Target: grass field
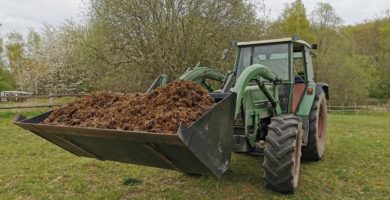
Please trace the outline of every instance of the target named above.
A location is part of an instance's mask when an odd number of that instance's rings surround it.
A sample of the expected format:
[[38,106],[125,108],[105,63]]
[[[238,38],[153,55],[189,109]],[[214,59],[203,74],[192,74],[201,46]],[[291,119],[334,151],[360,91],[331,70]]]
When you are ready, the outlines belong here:
[[281,195],[264,188],[262,178],[263,170],[261,166],[263,158],[234,154],[230,170],[220,179],[209,177],[197,177],[189,176],[173,171],[138,166],[76,157],[65,151],[28,132],[14,126],[11,122],[14,117],[14,113],[0,112],[0,199],[172,199],[390,199],[390,114],[371,114],[349,115],[333,114],[329,116],[327,144],[327,150],[323,162],[307,163],[302,164],[299,189],[295,195]]

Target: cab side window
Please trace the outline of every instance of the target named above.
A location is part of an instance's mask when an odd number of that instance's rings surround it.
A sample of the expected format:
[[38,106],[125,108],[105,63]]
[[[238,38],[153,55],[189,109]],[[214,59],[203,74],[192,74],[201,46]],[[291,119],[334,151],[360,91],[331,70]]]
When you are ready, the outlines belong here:
[[312,54],[310,53],[310,49],[307,47],[305,47],[305,52],[304,50],[305,55],[305,59],[306,67],[307,77],[309,82],[314,82],[314,75],[312,61]]
[[294,51],[293,56],[293,72],[295,83],[305,83],[305,62],[303,49],[303,47],[301,51]]

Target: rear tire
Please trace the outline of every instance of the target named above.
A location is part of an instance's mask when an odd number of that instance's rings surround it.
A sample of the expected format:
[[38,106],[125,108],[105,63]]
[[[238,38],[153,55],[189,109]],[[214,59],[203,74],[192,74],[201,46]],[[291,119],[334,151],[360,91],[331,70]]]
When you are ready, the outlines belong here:
[[283,193],[294,193],[298,185],[298,179],[299,175],[301,154],[302,136],[301,137],[302,129],[302,124],[300,118],[292,115],[288,115],[286,116],[280,116],[271,118],[271,122],[268,127],[268,133],[265,140],[264,159],[263,168],[264,166],[264,176],[265,186],[273,190]]
[[324,154],[325,148],[326,133],[327,119],[327,109],[325,93],[322,90],[319,95],[316,95],[309,115],[309,125],[308,142],[307,146],[302,147],[302,159],[306,161],[317,161],[321,160]]

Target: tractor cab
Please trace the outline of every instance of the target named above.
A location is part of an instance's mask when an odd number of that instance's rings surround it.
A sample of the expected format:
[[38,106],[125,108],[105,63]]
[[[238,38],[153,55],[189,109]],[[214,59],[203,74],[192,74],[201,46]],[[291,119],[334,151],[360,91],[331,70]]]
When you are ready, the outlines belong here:
[[[317,49],[316,45],[310,45],[296,36],[289,38],[244,42],[237,42],[238,50],[235,65],[235,86],[248,76],[248,72],[252,67],[262,68],[264,72],[251,79],[248,84],[243,84],[242,104],[236,119],[234,128],[235,132],[234,136],[236,141],[235,148],[235,152],[251,152],[255,154],[262,151],[258,144],[266,139],[268,132],[268,126],[272,117],[283,115],[295,115],[301,118],[303,131],[302,138],[303,147],[308,144],[309,126],[309,114],[312,108],[311,106],[317,93],[323,91],[327,94],[327,84],[315,84],[313,70],[311,49]],[[264,78],[271,76],[270,74],[274,75],[275,79]],[[261,113],[260,118],[258,113]]]
[[[237,79],[247,67],[256,64],[260,64],[266,67],[274,73],[280,81],[279,88],[279,102],[283,113],[296,112],[299,101],[304,91],[306,86],[309,82],[313,83],[314,76],[312,62],[312,55],[310,51],[311,47],[308,43],[295,37],[289,38],[244,42],[237,43],[238,53],[235,66],[236,75]],[[272,83],[268,82],[269,86]],[[266,85],[268,83],[264,80]]]

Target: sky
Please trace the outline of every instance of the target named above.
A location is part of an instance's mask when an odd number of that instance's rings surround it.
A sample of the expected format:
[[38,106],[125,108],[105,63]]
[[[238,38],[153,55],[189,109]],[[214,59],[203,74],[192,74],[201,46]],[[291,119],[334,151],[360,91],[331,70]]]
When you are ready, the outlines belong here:
[[[72,19],[76,21],[81,21],[83,18],[83,2],[88,1],[89,0],[0,0],[0,22],[2,25],[0,28],[0,36],[5,36],[6,33],[13,31],[26,34],[31,27],[39,31],[45,23],[57,26],[61,25],[66,19]],[[333,6],[339,16],[344,20],[344,24],[355,24],[361,22],[366,19],[370,19],[384,15],[385,11],[390,8],[390,0],[302,0],[305,5],[308,14],[313,10],[318,2],[328,2]],[[276,19],[284,8],[284,4],[293,2],[295,0],[264,0],[266,8],[270,9],[270,15],[272,19]]]
[[3,36],[7,33],[13,31],[21,33],[26,34],[31,27],[39,31],[43,26],[44,23],[50,24],[56,26],[60,25],[67,19],[72,19],[76,21],[80,21],[83,17],[83,15],[81,11],[83,7],[83,0],[0,0],[0,22],[2,25],[0,28],[0,35]]
[[[335,10],[338,15],[343,19],[345,25],[349,25],[356,24],[362,22],[366,19],[372,19],[377,17],[384,16],[386,11],[390,9],[390,0],[302,0],[305,6],[308,15],[313,11],[316,6],[318,2],[323,2],[330,3]],[[271,18],[276,19],[282,11],[285,3],[290,3],[295,1],[293,0],[264,0],[266,7],[271,10]]]

